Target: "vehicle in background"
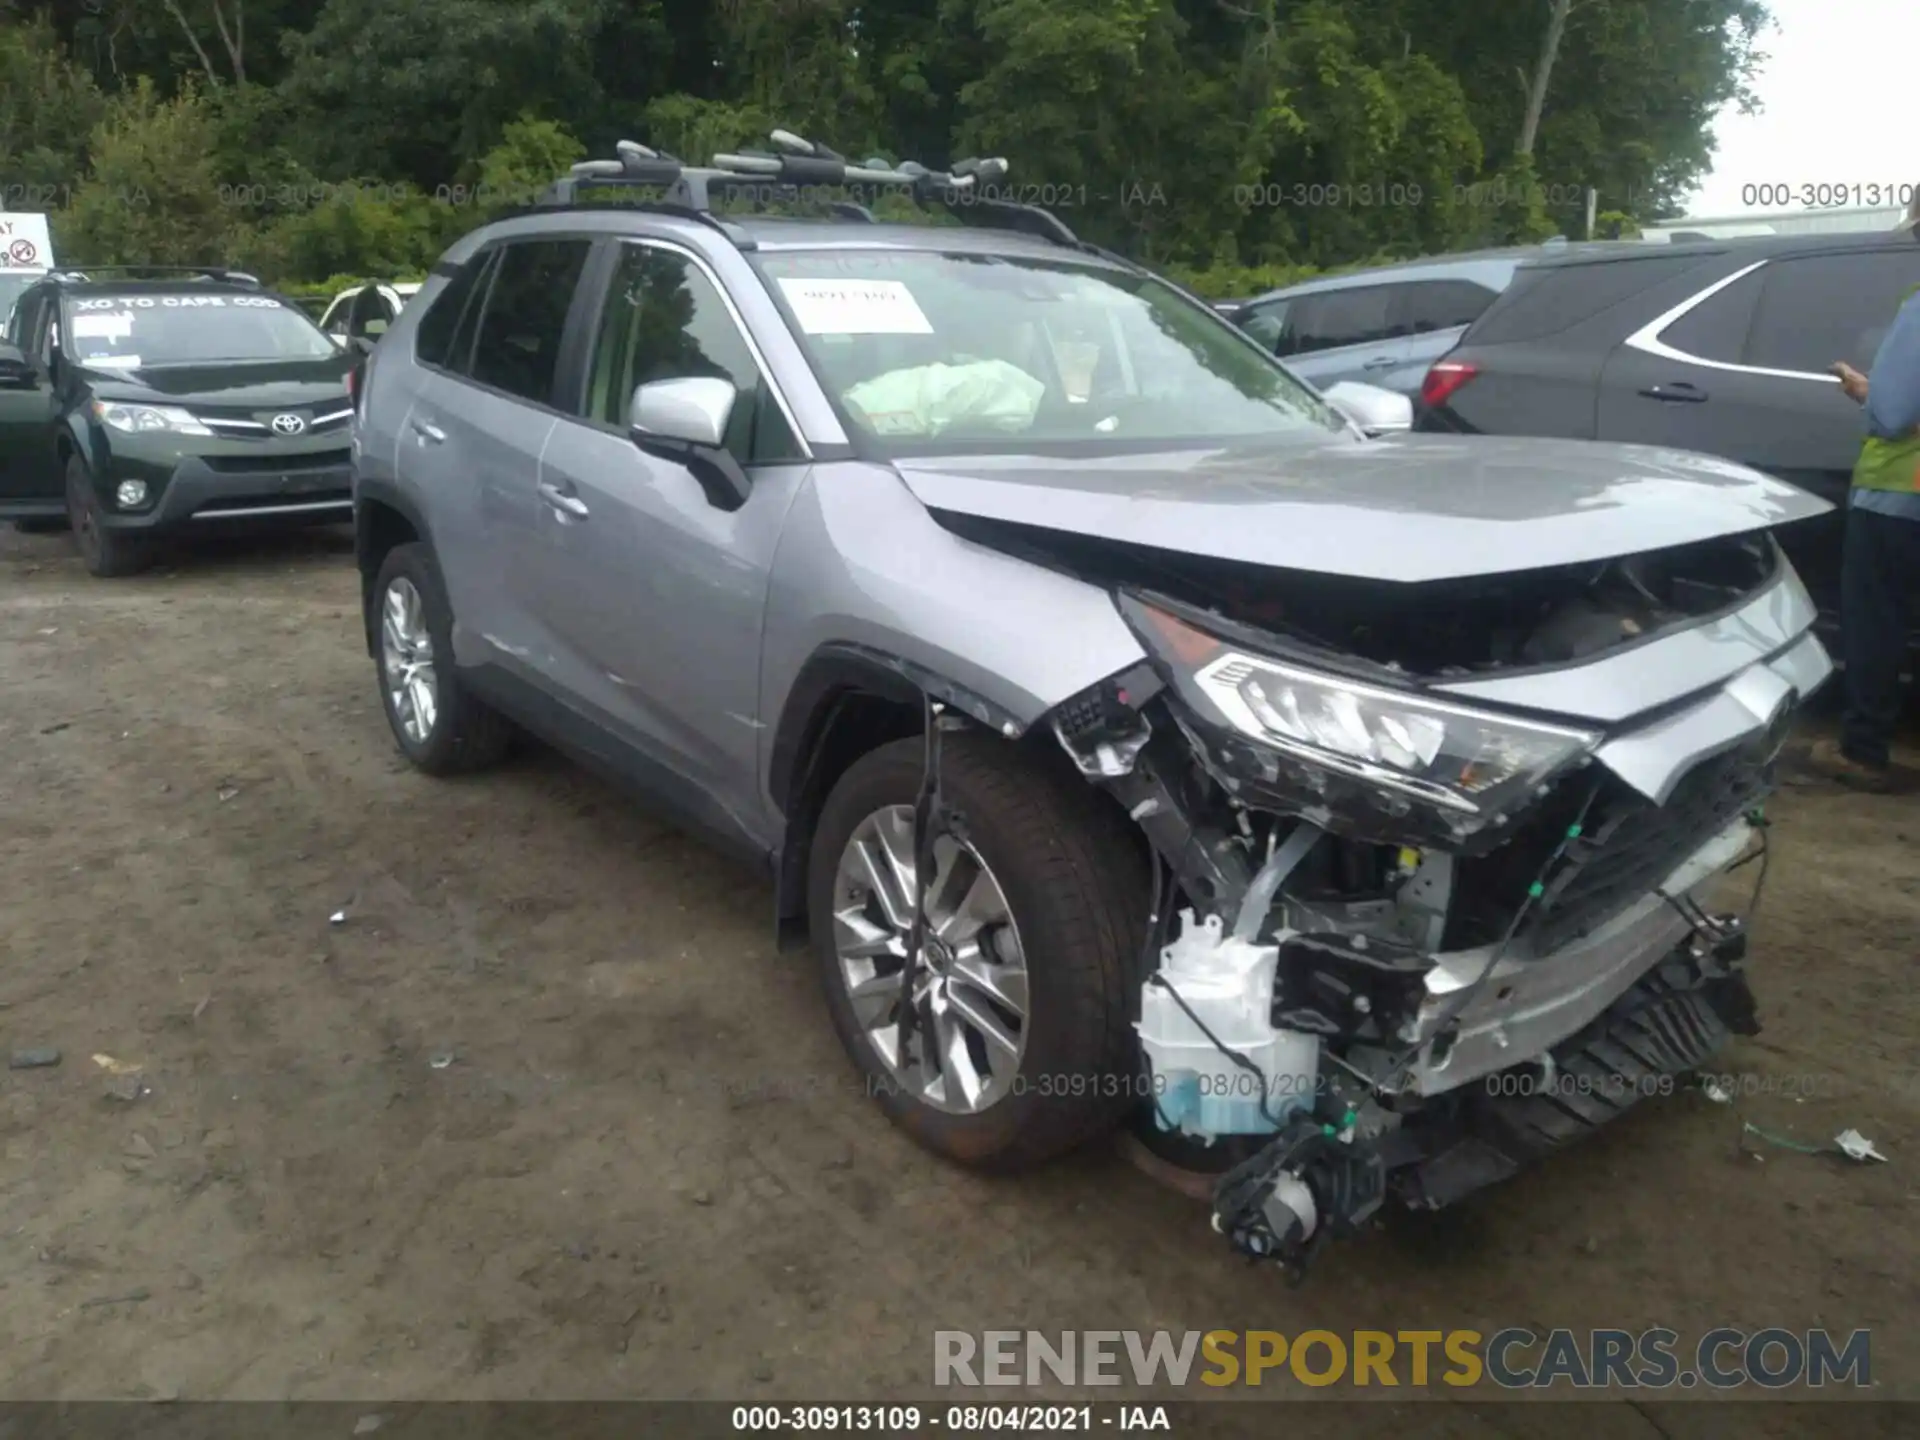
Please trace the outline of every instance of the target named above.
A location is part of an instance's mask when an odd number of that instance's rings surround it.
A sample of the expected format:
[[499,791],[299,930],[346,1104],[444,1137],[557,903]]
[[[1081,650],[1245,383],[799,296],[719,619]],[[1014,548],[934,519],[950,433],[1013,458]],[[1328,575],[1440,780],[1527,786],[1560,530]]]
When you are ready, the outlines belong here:
[[1303,378],[1322,390],[1342,381],[1362,381],[1410,396],[1417,394],[1428,366],[1458,342],[1466,327],[1493,303],[1522,261],[1542,250],[1530,247],[1439,257],[1300,283],[1220,309]]
[[10,337],[12,312],[20,295],[33,283],[46,275],[56,262],[47,218],[44,214],[0,212],[0,341]]
[[[517,725],[560,746],[769,875],[782,925],[810,935],[831,1018],[871,1097],[919,1143],[960,1162],[1004,1170],[1037,1163],[1128,1122],[1170,1159],[1213,1172],[1213,1227],[1242,1253],[1298,1269],[1331,1237],[1361,1232],[1385,1200],[1439,1209],[1675,1086],[1754,1020],[1741,914],[1699,909],[1766,838],[1756,815],[1798,706],[1831,672],[1805,592],[1767,531],[1824,503],[1758,473],[1702,456],[1619,446],[1366,433],[1238,327],[1148,270],[1085,244],[1045,210],[976,198],[1006,165],[858,167],[781,131],[773,154],[721,156],[698,170],[625,144],[617,160],[583,162],[541,205],[465,236],[364,365],[352,428],[363,636],[395,743],[426,774],[476,771],[504,757]],[[716,211],[717,192],[839,183],[897,189],[953,225],[880,224],[852,205],[821,221]],[[1375,428],[1410,416],[1404,397],[1360,390]],[[631,187],[637,204],[594,203],[594,185]]]
[[[1416,425],[1418,430],[1499,436],[1545,436],[1646,444],[1719,456],[1793,483],[1842,507],[1864,432],[1860,408],[1845,397],[1829,366],[1843,360],[1866,372],[1907,291],[1920,283],[1920,242],[1911,230],[1677,242],[1607,255],[1576,253],[1534,260],[1425,378]],[[1838,509],[1781,532],[1786,550],[1821,606],[1829,629],[1837,622],[1843,517]]]
[[324,335],[292,301],[264,290],[250,277],[218,269],[161,271],[149,268],[130,272],[51,273],[22,294],[16,310],[16,343],[0,346],[0,515],[33,529],[68,524],[90,571],[97,576],[131,575],[151,563],[155,539],[239,524],[341,521],[351,517],[348,372],[357,358]]
[[318,323],[323,331],[363,353],[371,349],[421,288],[418,282],[370,283],[341,291],[324,310]]

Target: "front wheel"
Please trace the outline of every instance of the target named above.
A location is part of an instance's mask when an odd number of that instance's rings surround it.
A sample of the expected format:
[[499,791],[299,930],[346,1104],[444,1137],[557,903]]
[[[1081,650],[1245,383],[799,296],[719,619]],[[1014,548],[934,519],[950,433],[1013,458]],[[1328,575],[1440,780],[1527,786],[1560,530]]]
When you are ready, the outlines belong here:
[[137,574],[151,567],[155,555],[147,538],[109,529],[102,524],[99,502],[86,466],[77,454],[68,459],[65,477],[65,495],[69,526],[84,564],[92,575],[102,578],[119,578]]
[[946,739],[941,778],[949,805],[965,817],[966,840],[937,839],[926,901],[927,937],[912,998],[920,1015],[905,1056],[900,1043],[907,941],[919,885],[913,851],[913,805],[924,771],[923,741],[914,738],[884,746],[854,764],[831,791],[814,834],[809,875],[809,919],[835,1028],[872,1094],[895,1122],[926,1148],[951,1159],[985,1169],[1014,1170],[1038,1164],[1108,1132],[1128,1110],[1135,1088],[1128,988],[1145,932],[1145,854],[1095,796],[998,739],[963,733]]
[[385,559],[374,585],[375,652],[384,710],[400,750],[414,766],[426,773],[441,776],[480,770],[498,762],[509,747],[512,732],[506,720],[467,692],[452,664],[452,616],[440,574],[428,546],[412,543],[395,547]]

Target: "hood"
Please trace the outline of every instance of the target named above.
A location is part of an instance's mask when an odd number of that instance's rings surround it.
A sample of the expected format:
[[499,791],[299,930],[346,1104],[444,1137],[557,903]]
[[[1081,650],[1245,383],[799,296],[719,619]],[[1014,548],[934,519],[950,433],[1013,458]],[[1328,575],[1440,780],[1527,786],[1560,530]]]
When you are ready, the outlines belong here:
[[1371,580],[1416,583],[1586,563],[1766,528],[1828,512],[1828,502],[1744,466],[1689,452],[1599,442],[1412,434],[1383,440],[1061,459],[1029,455],[895,461],[910,492],[931,509],[1232,561]]
[[103,399],[257,409],[294,408],[345,398],[345,377],[355,361],[345,353],[312,359],[228,362],[150,366],[131,370],[108,366],[88,367],[95,395]]

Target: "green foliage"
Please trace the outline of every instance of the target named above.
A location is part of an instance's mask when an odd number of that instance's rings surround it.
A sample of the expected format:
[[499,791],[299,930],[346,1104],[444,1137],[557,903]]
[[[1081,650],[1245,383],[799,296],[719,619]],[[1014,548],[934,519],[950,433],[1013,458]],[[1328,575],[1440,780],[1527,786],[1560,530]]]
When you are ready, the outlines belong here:
[[357,274],[384,278],[427,266],[440,249],[445,227],[440,207],[421,194],[396,195],[376,182],[339,186],[310,207],[285,213],[253,237],[247,264],[264,278]]
[[13,196],[45,193],[62,198],[83,171],[86,138],[105,114],[105,98],[89,73],[68,59],[51,24],[43,16],[24,21],[9,18],[7,9],[0,5],[0,180],[10,189],[0,208],[34,209]]
[[0,185],[74,201],[54,222],[63,251],[95,262],[235,259],[282,283],[423,270],[452,239],[624,137],[694,160],[763,144],[775,124],[822,138],[846,154],[943,164],[966,154],[1008,157],[1010,198],[1050,203],[1083,236],[1173,270],[1214,296],[1250,294],[1369,257],[1403,257],[1584,232],[1585,190],[1599,190],[1600,234],[1625,233],[1668,214],[1712,162],[1707,122],[1721,104],[1747,104],[1767,10],[1761,0],[1580,0],[1560,44],[1532,157],[1515,152],[1549,7],[1530,0],[788,0],[246,0],[245,53],[234,55],[202,5],[158,6],[138,0],[0,0]]
[[89,137],[90,171],[75,191],[57,238],[63,262],[79,266],[117,263],[188,264],[216,262],[233,252],[242,228],[237,208],[223,201],[216,155],[217,126],[211,110],[189,81],[174,99],[162,99],[150,80],[143,77],[115,99]]
[[478,190],[487,197],[507,197],[507,203],[529,203],[533,197],[587,154],[584,145],[561,124],[525,113],[505,126],[499,143],[482,158],[478,167]]

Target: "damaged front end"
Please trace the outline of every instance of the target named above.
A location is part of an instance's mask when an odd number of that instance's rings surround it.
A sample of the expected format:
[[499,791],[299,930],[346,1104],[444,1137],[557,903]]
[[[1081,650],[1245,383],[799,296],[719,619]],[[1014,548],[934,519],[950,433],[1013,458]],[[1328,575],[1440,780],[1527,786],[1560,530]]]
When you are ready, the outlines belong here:
[[1765,801],[1795,709],[1832,669],[1811,632],[1812,606],[1770,537],[1749,535],[1631,559],[1434,588],[1348,583],[1025,533],[990,541],[1107,581],[1151,659],[1056,708],[1051,729],[1082,774],[1124,805],[1157,855],[1153,925],[1138,981],[1140,1053],[1152,1087],[1142,1131],[1165,1156],[1214,1173],[1214,1224],[1238,1249],[1298,1273],[1327,1240],[1361,1227],[1389,1197],[1413,1208],[1442,1208],[1581,1136],[1644,1097],[1670,1092],[1733,1034],[1758,1029],[1743,966],[1748,918],[1765,875]]

